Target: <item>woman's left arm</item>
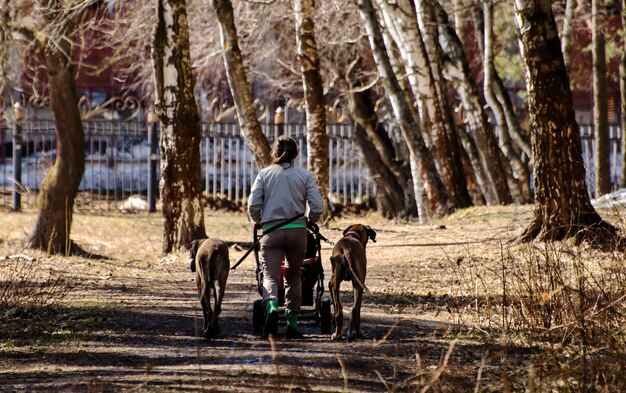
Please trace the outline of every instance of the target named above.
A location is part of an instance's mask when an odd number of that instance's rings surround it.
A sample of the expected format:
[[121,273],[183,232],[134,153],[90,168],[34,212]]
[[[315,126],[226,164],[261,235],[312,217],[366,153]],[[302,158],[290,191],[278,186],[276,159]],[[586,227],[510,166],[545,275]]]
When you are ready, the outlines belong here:
[[261,178],[261,173],[259,173],[254,181],[248,201],[248,214],[251,219],[256,223],[260,223],[262,217],[262,213],[264,194],[264,186],[263,182]]
[[321,216],[323,212],[323,202],[320,193],[313,175],[309,173],[309,176],[307,176],[306,191],[306,199],[309,206],[308,220],[311,222],[316,222]]

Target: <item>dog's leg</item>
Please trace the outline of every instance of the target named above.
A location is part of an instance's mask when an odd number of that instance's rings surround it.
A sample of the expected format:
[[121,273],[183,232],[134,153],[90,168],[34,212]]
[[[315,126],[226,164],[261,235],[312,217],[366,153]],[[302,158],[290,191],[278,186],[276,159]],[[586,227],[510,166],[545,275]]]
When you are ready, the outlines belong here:
[[204,321],[203,324],[203,336],[206,336],[206,334],[212,314],[210,302],[210,287],[207,282],[203,282],[201,288],[197,288],[200,290],[200,300],[202,308]]
[[342,270],[341,263],[336,264],[331,256],[332,270],[331,280],[329,282],[329,286],[331,297],[334,307],[334,311],[335,333],[330,337],[334,340],[340,340],[343,335],[343,313],[339,290],[341,282],[340,274],[342,274]]
[[362,301],[363,289],[359,284],[353,284],[354,299],[354,303],[351,312],[350,328],[349,329],[347,335],[348,340],[352,340],[356,338],[363,338],[363,333],[360,328],[361,314],[361,305]]
[[218,322],[218,318],[221,312],[221,305],[223,300],[225,289],[223,285],[221,285],[220,280],[214,280],[214,303],[212,317],[211,321],[209,325],[209,331],[213,334],[217,334],[219,331]]
[[212,285],[210,279],[210,275],[208,269],[207,263],[203,259],[202,263],[198,264],[200,268],[198,273],[202,275],[202,286],[200,294],[201,303],[203,311],[204,321],[203,333],[203,337],[207,338],[209,336],[209,332],[210,322],[213,316],[210,302]]

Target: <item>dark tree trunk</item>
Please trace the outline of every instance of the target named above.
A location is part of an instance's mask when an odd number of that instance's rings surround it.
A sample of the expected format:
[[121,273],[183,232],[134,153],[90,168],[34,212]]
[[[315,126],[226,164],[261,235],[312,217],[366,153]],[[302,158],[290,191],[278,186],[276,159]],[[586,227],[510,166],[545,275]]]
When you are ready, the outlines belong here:
[[356,142],[363,155],[364,160],[369,170],[371,176],[376,186],[376,201],[377,211],[384,217],[389,219],[406,217],[405,202],[403,192],[403,188],[398,182],[391,170],[385,165],[381,157],[368,135],[360,125],[357,125],[355,132]]
[[157,24],[154,31],[152,53],[155,73],[156,111],[161,123],[161,172],[160,191],[164,221],[163,242],[163,252],[167,253],[180,248],[188,248],[192,240],[206,237],[204,223],[202,191],[200,145],[202,134],[201,125],[193,93],[193,81],[191,65],[185,0],[157,0]]
[[595,196],[598,197],[611,192],[610,165],[610,152],[608,118],[607,91],[607,77],[605,30],[603,0],[592,0],[592,22],[593,28],[592,41],[593,67],[592,65],[593,93],[594,143],[594,157],[596,177],[595,188]]
[[40,186],[38,198],[39,212],[34,231],[30,241],[31,247],[53,253],[70,254],[74,249],[70,236],[75,198],[84,172],[85,164],[85,139],[75,89],[73,68],[65,53],[71,53],[71,45],[67,39],[48,43],[43,50],[47,68],[50,103],[56,124],[57,154],[55,162]]
[[410,216],[414,209],[410,201],[414,197],[412,192],[409,192],[411,188],[406,186],[410,178],[410,172],[395,159],[395,152],[392,144],[382,125],[378,120],[370,94],[370,90],[360,91],[351,90],[349,94],[349,106],[351,117],[358,125],[356,138],[371,175],[377,187],[378,210],[384,217],[393,218]]
[[473,206],[484,206],[486,202],[477,178],[474,168],[470,159],[469,155],[465,149],[460,149],[461,158],[466,179],[467,188],[472,201]]
[[621,15],[622,29],[622,45],[621,49],[619,73],[620,75],[620,86],[621,132],[622,161],[621,166],[621,187],[626,189],[626,0],[621,1],[623,11]]
[[271,150],[267,139],[263,133],[255,111],[255,107],[243,62],[242,56],[239,46],[231,0],[213,0],[213,4],[220,27],[220,31],[223,55],[227,77],[238,115],[238,120],[242,135],[259,168],[263,168],[271,164]]
[[[475,206],[477,201],[484,201],[480,205],[488,204],[494,201],[493,188],[489,187],[487,180],[483,172],[478,153],[478,149],[474,140],[465,129],[465,125],[463,124],[457,127],[457,133],[462,144],[464,153],[461,157],[463,158],[463,167],[468,184],[468,190],[472,198],[472,202]],[[474,186],[469,186],[472,179],[474,182]]]
[[549,2],[533,0],[517,0],[515,4],[516,19],[522,56],[527,68],[527,80],[532,127],[532,143],[534,158],[535,192],[535,204],[534,215],[528,227],[521,236],[521,240],[528,241],[536,238],[542,240],[557,240],[573,237],[599,243],[616,240],[616,228],[602,220],[591,204],[587,191],[579,130],[574,114],[571,92],[562,53],[556,25]]
[[295,15],[297,56],[301,71],[305,102],[307,134],[308,160],[308,168],[315,176],[324,205],[324,212],[321,221],[326,221],[330,216],[329,183],[329,140],[326,130],[326,113],[324,99],[323,86],[320,74],[320,65],[315,36],[313,16],[315,9],[314,0],[293,0],[293,6]]

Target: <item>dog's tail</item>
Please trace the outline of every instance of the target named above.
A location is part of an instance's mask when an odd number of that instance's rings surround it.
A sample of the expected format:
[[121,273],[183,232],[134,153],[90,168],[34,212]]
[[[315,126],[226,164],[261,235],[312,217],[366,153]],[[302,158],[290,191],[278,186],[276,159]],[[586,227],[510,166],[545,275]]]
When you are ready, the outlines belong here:
[[355,273],[354,267],[354,263],[352,257],[349,253],[345,253],[347,254],[343,254],[343,258],[344,262],[350,273],[351,277],[363,290],[365,292],[366,292],[368,295],[372,293],[370,291],[364,283],[360,281],[358,277]]
[[197,253],[200,246],[205,239],[197,239],[192,241],[189,248],[190,258],[190,268],[191,272],[195,272],[196,268],[196,264],[195,263]]

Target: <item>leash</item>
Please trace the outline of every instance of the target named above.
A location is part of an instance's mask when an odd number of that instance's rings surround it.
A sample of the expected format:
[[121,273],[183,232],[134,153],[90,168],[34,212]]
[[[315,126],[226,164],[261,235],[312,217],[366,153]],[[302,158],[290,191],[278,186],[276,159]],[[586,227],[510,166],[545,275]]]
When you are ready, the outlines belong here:
[[305,216],[303,212],[297,215],[267,229],[253,244],[231,269],[231,270],[235,270],[249,255],[257,246],[261,238],[267,234],[272,232],[277,229],[295,221]]
[[334,245],[334,242],[330,241],[319,232],[319,227],[317,224],[313,223],[308,223],[306,227],[310,230],[321,240],[332,246]]

